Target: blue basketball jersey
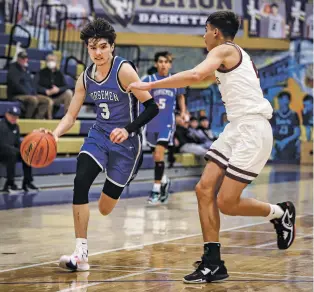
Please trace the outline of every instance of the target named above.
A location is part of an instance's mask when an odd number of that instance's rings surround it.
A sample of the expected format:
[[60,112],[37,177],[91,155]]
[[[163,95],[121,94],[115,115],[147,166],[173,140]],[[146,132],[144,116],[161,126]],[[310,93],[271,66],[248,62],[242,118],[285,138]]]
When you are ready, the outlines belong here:
[[139,115],[139,103],[135,96],[130,93],[128,93],[124,90],[119,82],[118,75],[121,65],[127,61],[119,56],[115,56],[108,74],[106,78],[102,81],[96,81],[94,77],[96,70],[96,66],[94,63],[86,69],[84,73],[84,83],[86,91],[86,95],[89,95],[93,100],[97,109],[96,125],[109,134],[116,128],[123,128],[134,120]]
[[[174,112],[176,108],[176,96],[186,93],[184,88],[175,89],[177,88],[157,88],[150,91],[150,92],[155,101],[159,107],[159,114],[147,124],[147,132],[157,132],[162,131],[166,127],[174,127],[175,121]],[[141,80],[145,82],[150,82],[160,80],[172,75],[164,76],[160,76],[157,72],[156,74],[150,75]]]
[[274,138],[280,141],[284,139],[293,135],[295,127],[299,127],[300,125],[299,119],[297,113],[291,110],[284,114],[278,110],[276,111],[275,111],[272,118],[270,122],[271,122],[273,129]]

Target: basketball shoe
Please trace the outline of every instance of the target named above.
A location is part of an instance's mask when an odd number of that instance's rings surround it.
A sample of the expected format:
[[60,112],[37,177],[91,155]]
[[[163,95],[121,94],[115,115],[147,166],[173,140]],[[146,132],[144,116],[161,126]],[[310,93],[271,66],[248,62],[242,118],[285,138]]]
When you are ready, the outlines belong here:
[[194,272],[188,275],[183,278],[184,283],[208,283],[212,282],[221,281],[229,277],[227,270],[224,264],[224,261],[210,262],[205,262],[203,259],[200,264],[199,264]]
[[160,204],[160,193],[158,192],[152,191],[147,201],[148,204],[151,205],[156,205]]
[[169,196],[169,189],[171,184],[171,180],[167,177],[165,183],[161,183],[160,196],[160,202],[164,204],[166,204],[168,202]]
[[90,269],[90,267],[88,263],[88,251],[84,249],[83,249],[82,245],[77,245],[75,250],[73,254],[70,256],[65,255],[61,256],[60,260],[59,261],[59,267],[60,267],[67,270],[74,271],[86,271]]
[[296,231],[295,224],[296,213],[294,204],[292,202],[289,201],[285,202],[276,204],[281,207],[284,212],[283,216],[280,218],[272,219],[270,222],[273,224],[277,234],[277,245],[279,249],[288,249],[292,244],[294,240]]

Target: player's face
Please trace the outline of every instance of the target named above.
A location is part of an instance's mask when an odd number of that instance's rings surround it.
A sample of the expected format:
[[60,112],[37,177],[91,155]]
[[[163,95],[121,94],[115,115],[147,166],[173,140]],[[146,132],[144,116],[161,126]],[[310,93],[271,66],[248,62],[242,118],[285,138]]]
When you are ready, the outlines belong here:
[[190,121],[190,127],[194,129],[196,129],[198,126],[198,121],[197,120],[194,120]]
[[157,62],[155,64],[156,67],[159,75],[163,76],[167,76],[171,67],[171,63],[169,62],[168,58],[164,57],[159,57]]
[[307,100],[303,102],[304,109],[306,109],[308,111],[313,111],[313,102],[309,100]]
[[209,127],[209,121],[205,119],[206,120],[202,120],[200,123],[203,128],[208,129]]
[[211,50],[218,45],[218,29],[213,27],[209,24],[207,24],[205,28],[205,33],[203,37],[206,45],[207,50],[209,51]]
[[275,6],[274,5],[271,9],[272,14],[276,16],[278,13],[278,8]]
[[5,114],[7,121],[9,121],[10,124],[16,124],[18,120],[18,116],[13,115],[9,113],[7,113]]
[[278,99],[278,101],[280,109],[288,109],[289,107],[290,101],[288,97],[286,96],[281,97],[283,98]]
[[102,66],[107,64],[111,61],[113,56],[112,55],[114,49],[114,45],[110,45],[108,41],[105,39],[89,39],[88,44],[88,52],[91,59],[96,65],[97,66]]

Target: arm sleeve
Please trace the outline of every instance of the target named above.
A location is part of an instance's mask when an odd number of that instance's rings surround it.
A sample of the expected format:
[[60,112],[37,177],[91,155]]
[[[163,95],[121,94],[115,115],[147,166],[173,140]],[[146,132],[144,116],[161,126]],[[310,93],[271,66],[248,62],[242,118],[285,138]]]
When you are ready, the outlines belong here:
[[137,132],[139,131],[141,127],[142,127],[150,121],[159,113],[159,109],[157,105],[153,99],[152,98],[142,103],[145,108],[143,112],[131,123],[126,126],[125,129],[129,132],[127,133]]

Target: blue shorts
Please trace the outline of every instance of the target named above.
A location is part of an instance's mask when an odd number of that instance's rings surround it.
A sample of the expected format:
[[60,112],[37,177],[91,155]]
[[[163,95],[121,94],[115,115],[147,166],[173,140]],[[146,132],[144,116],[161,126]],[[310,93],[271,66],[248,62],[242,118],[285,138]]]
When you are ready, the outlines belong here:
[[134,178],[138,170],[142,156],[142,150],[141,139],[139,135],[136,135],[119,144],[112,143],[109,138],[109,134],[100,129],[94,125],[90,130],[88,135],[85,139],[84,143],[81,148],[80,153],[85,153],[91,156],[103,171],[106,170],[106,178],[117,186],[124,187]]
[[167,125],[159,132],[148,132],[147,130],[146,134],[147,144],[151,147],[156,147],[159,141],[160,142],[166,143],[170,146],[174,145],[173,144],[173,140],[175,129]]

